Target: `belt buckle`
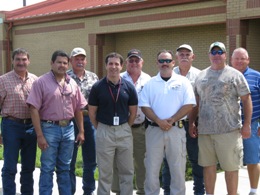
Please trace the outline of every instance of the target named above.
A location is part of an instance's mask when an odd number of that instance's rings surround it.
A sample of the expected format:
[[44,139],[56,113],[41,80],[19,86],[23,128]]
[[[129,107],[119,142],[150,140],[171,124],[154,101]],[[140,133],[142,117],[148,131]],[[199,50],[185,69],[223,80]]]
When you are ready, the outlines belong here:
[[54,124],[53,123],[53,121],[49,120],[47,120],[46,123]]
[[67,121],[69,120],[60,120],[59,122],[59,126],[63,127],[67,126],[69,122]]
[[184,125],[182,120],[181,120],[179,121],[178,122],[178,126],[179,128],[183,128]]

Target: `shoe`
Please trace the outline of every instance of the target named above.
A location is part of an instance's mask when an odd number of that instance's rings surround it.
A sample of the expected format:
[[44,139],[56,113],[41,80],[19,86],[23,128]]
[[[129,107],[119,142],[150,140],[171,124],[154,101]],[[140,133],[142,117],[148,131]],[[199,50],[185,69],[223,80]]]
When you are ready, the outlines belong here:
[[250,191],[249,195],[257,195],[257,193],[251,192]]

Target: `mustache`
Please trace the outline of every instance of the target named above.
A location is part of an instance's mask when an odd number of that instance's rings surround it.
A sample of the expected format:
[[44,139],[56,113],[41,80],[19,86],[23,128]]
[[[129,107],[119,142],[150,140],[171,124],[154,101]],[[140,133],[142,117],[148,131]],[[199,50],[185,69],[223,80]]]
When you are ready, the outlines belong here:
[[25,67],[25,65],[23,64],[18,64],[15,66],[21,67]]
[[77,67],[84,67],[84,65],[82,64],[77,64]]

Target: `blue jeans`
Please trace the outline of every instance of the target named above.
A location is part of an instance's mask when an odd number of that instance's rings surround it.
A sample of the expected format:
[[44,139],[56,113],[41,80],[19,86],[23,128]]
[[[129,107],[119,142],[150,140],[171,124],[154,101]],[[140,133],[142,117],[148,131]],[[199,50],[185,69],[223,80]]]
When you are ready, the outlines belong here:
[[69,174],[71,158],[73,153],[75,135],[74,137],[74,126],[72,121],[67,127],[63,127],[53,124],[43,122],[41,123],[43,134],[49,146],[46,150],[42,151],[41,158],[41,170],[39,184],[39,189],[40,195],[51,195],[53,186],[53,173],[56,167],[57,180],[59,193],[60,195],[67,194],[72,191],[71,190],[70,176]]
[[[203,195],[205,192],[203,174],[203,167],[201,167],[198,163],[198,138],[194,138],[190,137],[189,132],[189,126],[188,122],[185,122],[184,126],[186,131],[186,137],[187,141],[186,144],[188,156],[190,162],[192,166],[192,174],[194,182],[193,185],[194,195]],[[171,179],[169,167],[167,161],[164,157],[164,161],[162,171],[162,187],[164,190],[164,195],[170,195],[170,185]]]
[[[90,120],[88,116],[84,116],[84,131],[85,141],[82,145],[82,149],[83,169],[83,179],[82,177],[84,195],[86,195],[90,194],[95,191],[95,183],[94,174],[96,167],[96,154],[95,139],[96,131]],[[74,194],[76,190],[76,184],[75,167],[78,149],[78,146],[76,142],[74,145],[74,150],[73,155],[70,166],[70,172],[71,186],[72,194]],[[75,125],[74,124],[74,129],[75,137],[76,137],[79,131],[75,121],[73,121]]]
[[2,170],[2,178],[3,194],[11,195],[15,195],[16,191],[15,176],[17,172],[17,166],[19,154],[20,151],[21,163],[21,179],[20,177],[21,188],[20,190],[23,195],[33,195],[34,193],[33,187],[34,183],[33,176],[33,172],[35,168],[36,150],[37,146],[36,135],[34,130],[32,124],[22,124],[6,118],[2,118],[2,133],[4,149],[3,158],[4,156],[4,164]]

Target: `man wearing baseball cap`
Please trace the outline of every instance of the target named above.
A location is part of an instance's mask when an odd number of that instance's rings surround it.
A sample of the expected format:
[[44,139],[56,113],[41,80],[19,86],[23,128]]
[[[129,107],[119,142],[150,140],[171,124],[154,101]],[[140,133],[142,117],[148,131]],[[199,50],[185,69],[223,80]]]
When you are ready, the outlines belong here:
[[[87,108],[83,110],[84,120],[84,131],[85,141],[82,145],[83,172],[82,182],[83,184],[83,190],[85,195],[92,195],[95,190],[95,183],[94,174],[96,167],[96,158],[95,135],[95,129],[91,122],[89,117]],[[88,100],[89,94],[93,84],[99,79],[96,74],[92,72],[86,70],[87,61],[86,56],[86,52],[83,48],[75,47],[71,52],[70,58],[70,62],[72,66],[72,69],[67,71],[67,74],[71,76],[76,82],[80,88],[82,93],[87,101]],[[74,194],[76,190],[76,184],[75,167],[78,149],[78,143],[74,143],[74,149],[73,156],[71,161],[70,168],[71,187],[72,191],[71,194]],[[75,138],[79,131],[76,124],[74,127]]]
[[[192,174],[194,182],[194,188],[193,186],[194,194],[197,195],[203,195],[205,192],[204,186],[203,171],[203,167],[201,167],[198,163],[198,138],[191,137],[189,134],[189,115],[187,115],[186,117],[185,115],[184,125],[183,123],[186,133],[186,144],[188,156],[190,162],[192,166]],[[190,45],[186,44],[182,44],[177,48],[175,56],[178,63],[178,66],[173,69],[175,73],[181,75],[185,77],[191,82],[192,86],[194,86],[194,83],[198,75],[201,71],[198,69],[192,66],[192,63],[195,58],[192,47]],[[166,159],[164,159],[164,165],[162,171],[162,179],[163,183],[164,195],[170,195],[170,186],[171,178],[168,164]]]
[[[135,179],[135,183],[137,191],[136,194],[145,194],[144,192],[145,170],[144,161],[146,149],[145,146],[145,115],[138,106],[137,114],[134,123],[131,127],[133,138],[133,155],[134,159]],[[128,52],[126,62],[126,71],[120,74],[121,77],[132,83],[136,90],[138,97],[140,97],[140,93],[145,83],[149,81],[151,77],[149,75],[142,71],[144,61],[142,57],[141,51],[137,49],[133,49]],[[116,165],[114,166],[112,192],[120,193],[119,185],[118,181],[119,182]]]
[[[247,82],[242,73],[227,65],[226,60],[227,57],[225,45],[220,42],[215,42],[210,45],[209,52],[209,58],[211,63],[210,67],[203,70],[199,74],[195,82],[194,89],[199,108],[193,109],[189,116],[189,128],[190,136],[195,138],[198,132],[199,157],[198,161],[200,166],[204,167],[204,180],[207,195],[213,195],[216,181],[216,166],[218,162],[225,173],[227,191],[229,195],[237,195],[238,181],[238,171],[242,164],[243,152],[243,145],[242,138],[249,138],[251,133],[250,123],[251,125],[252,106],[250,92]],[[240,108],[240,100],[243,104],[244,122],[242,125]],[[198,115],[198,129],[195,124]]]

